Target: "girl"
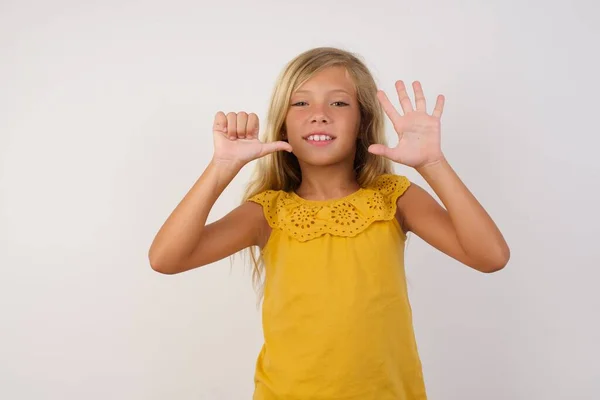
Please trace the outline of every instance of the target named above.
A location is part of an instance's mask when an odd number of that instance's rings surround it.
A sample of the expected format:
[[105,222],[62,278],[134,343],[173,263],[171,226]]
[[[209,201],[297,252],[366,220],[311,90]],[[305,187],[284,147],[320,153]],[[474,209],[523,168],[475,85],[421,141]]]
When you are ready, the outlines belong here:
[[[258,258],[251,252],[257,281],[264,274],[263,323],[264,343],[256,364],[254,400],[294,399],[367,400],[426,399],[426,391],[414,334],[403,263],[406,234],[412,232],[447,255],[478,271],[489,273],[502,269],[509,260],[509,249],[498,228],[449,165],[440,147],[440,123],[445,97],[438,96],[433,112],[429,115],[420,83],[414,82],[414,108],[402,80],[396,83],[402,115],[378,87],[366,66],[354,54],[334,48],[317,48],[299,55],[285,67],[272,95],[265,141],[258,141],[259,121],[255,114],[217,112],[213,125],[214,155],[208,167],[162,226],[150,248],[149,257],[153,270],[171,275],[209,264],[245,249],[260,248]],[[209,212],[220,194],[246,163],[258,159],[258,170],[241,205],[216,222],[205,225]],[[445,207],[405,176],[393,174],[393,162],[415,168],[437,194]],[[385,146],[383,108],[400,138],[395,148]]]

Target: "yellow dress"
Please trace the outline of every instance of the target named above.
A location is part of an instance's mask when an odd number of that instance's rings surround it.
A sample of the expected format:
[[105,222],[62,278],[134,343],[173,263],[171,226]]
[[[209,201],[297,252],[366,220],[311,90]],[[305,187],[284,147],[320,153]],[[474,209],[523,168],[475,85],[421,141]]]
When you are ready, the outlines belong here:
[[330,201],[312,201],[304,199],[292,192],[264,191],[249,200],[262,205],[267,221],[273,230],[262,252],[265,264],[265,283],[262,315],[264,342],[256,363],[254,400],[425,400],[426,394],[421,363],[417,349],[404,271],[404,245],[406,237],[395,217],[397,200],[411,184],[406,177],[395,175],[382,175],[373,184],[343,198]]

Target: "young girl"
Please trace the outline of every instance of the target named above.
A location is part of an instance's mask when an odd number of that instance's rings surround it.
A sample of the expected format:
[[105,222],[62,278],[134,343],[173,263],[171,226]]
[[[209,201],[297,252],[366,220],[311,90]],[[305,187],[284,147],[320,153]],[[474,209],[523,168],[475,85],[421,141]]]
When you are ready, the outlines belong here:
[[[216,113],[213,130],[214,155],[208,167],[162,226],[150,248],[149,257],[152,269],[170,275],[209,264],[245,249],[260,248],[259,257],[252,257],[258,281],[264,273],[263,321],[264,343],[256,364],[254,400],[286,399],[371,400],[426,399],[426,391],[414,334],[403,261],[406,233],[413,232],[438,250],[472,268],[487,273],[501,270],[509,260],[509,249],[498,228],[449,165],[440,147],[440,123],[445,97],[438,96],[433,112],[429,115],[420,83],[414,82],[414,108],[402,80],[396,83],[402,115],[383,92],[378,90],[369,69],[353,54],[334,48],[318,48],[303,53],[290,62],[279,77],[271,102],[265,140],[258,141],[259,119],[254,113]],[[258,159],[258,170],[241,205],[216,222],[205,225],[209,212],[220,194],[246,163]],[[394,174],[392,162],[415,168],[438,195],[444,208],[426,191],[403,176]],[[394,149],[385,146],[383,110],[392,122],[400,140]]]

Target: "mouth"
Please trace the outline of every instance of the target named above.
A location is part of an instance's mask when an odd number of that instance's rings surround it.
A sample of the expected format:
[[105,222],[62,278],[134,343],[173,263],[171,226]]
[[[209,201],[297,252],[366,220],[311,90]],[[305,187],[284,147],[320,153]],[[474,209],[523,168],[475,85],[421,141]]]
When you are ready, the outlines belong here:
[[306,141],[311,145],[322,146],[329,144],[335,140],[335,137],[327,133],[323,132],[314,132],[302,138]]

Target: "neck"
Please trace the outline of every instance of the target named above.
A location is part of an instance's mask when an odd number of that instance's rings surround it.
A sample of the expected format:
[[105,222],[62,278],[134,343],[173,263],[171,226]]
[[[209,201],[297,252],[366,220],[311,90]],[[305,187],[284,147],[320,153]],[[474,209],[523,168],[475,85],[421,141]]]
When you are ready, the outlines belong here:
[[352,164],[343,163],[329,166],[321,166],[301,165],[302,181],[296,192],[299,196],[309,200],[327,200],[341,198],[349,195],[357,191],[360,187],[356,180],[355,174],[353,170]]

